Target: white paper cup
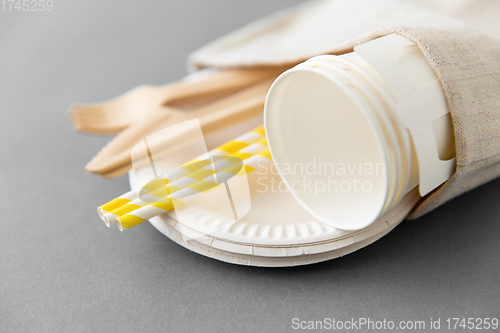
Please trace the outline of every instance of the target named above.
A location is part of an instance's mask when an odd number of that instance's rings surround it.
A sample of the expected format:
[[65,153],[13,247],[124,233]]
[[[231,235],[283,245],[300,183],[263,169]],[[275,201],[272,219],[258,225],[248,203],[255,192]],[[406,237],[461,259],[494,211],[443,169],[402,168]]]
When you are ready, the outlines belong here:
[[405,194],[419,184],[421,195],[423,182],[428,193],[452,175],[455,159],[444,161],[437,156],[454,153],[453,133],[445,98],[437,77],[421,52],[414,43],[399,35],[391,35],[357,46],[354,52],[340,56],[327,55],[312,58],[282,74],[273,84],[267,96],[264,119],[270,151],[279,173],[298,202],[319,220],[340,229],[357,230],[367,227],[396,206]]

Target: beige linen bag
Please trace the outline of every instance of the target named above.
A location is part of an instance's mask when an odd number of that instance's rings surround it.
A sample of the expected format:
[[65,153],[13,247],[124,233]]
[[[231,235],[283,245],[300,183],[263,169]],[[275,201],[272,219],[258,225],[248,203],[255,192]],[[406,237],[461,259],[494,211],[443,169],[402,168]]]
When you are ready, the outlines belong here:
[[321,54],[340,54],[352,51],[354,45],[393,33],[401,34],[417,43],[438,75],[446,95],[454,126],[457,158],[456,171],[449,180],[421,200],[408,217],[416,218],[430,211],[449,200],[500,175],[500,40],[460,20],[449,17],[413,1],[395,0],[326,0],[305,3],[251,24],[216,41],[193,53],[188,61],[191,68],[214,67],[238,67],[292,65]]

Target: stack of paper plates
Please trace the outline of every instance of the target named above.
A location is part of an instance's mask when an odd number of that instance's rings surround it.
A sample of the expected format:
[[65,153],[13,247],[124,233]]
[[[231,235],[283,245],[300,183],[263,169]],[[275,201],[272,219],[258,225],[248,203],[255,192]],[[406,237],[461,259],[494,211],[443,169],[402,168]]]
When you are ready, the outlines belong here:
[[[345,231],[336,229],[315,219],[299,204],[287,190],[280,177],[267,166],[248,174],[251,200],[251,207],[249,212],[239,220],[235,221],[219,215],[213,207],[219,203],[212,202],[209,196],[198,206],[191,210],[187,220],[183,217],[183,223],[179,223],[174,212],[158,216],[150,220],[151,224],[162,233],[177,243],[197,253],[230,263],[257,266],[291,266],[309,264],[339,257],[355,251],[377,240],[390,231],[407,216],[420,197],[415,190],[407,194],[398,206],[375,223],[364,229],[357,231]],[[217,134],[216,143],[211,137],[206,138],[209,148],[235,137],[235,129]],[[259,125],[254,120],[238,130],[243,132]],[[140,180],[142,170],[136,170],[134,177],[130,177],[132,188],[136,176]],[[201,231],[208,229],[214,230],[208,234]]]

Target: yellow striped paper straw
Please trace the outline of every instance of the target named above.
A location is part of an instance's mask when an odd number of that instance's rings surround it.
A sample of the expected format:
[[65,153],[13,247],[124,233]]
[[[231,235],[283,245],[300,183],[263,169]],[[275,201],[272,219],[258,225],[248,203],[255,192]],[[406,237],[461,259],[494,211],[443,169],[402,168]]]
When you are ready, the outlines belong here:
[[[244,134],[225,144],[210,151],[206,154],[200,156],[178,168],[167,173],[166,177],[158,179],[158,181],[149,183],[141,189],[141,194],[145,194],[149,191],[152,192],[161,187],[165,186],[165,182],[171,182],[186,175],[191,172],[193,167],[198,168],[202,167],[202,161],[207,161],[206,164],[211,163],[209,156],[221,156],[228,155],[264,138],[265,138],[264,126],[261,126]],[[105,223],[109,227],[112,223],[116,222],[116,216],[120,215],[112,213],[139,197],[139,190],[132,190],[124,194],[97,208],[99,216]],[[107,214],[114,214],[112,215],[105,215]]]
[[[146,221],[156,216],[172,210],[176,207],[185,203],[182,199],[200,193],[206,192],[213,189],[218,185],[214,180],[213,175],[184,188],[183,188],[152,203],[149,203],[124,215],[116,218],[119,229],[129,228]],[[260,159],[272,159],[266,145],[266,147],[256,152],[258,142],[243,149],[251,148],[253,151],[248,150],[237,154],[243,160],[246,174],[256,169]],[[238,164],[234,166],[215,172],[215,177],[218,183],[222,183],[238,173],[241,168]]]
[[104,214],[104,221],[109,225],[117,222],[117,218],[127,214],[146,205],[154,203],[167,196],[184,188],[188,188],[193,186],[200,188],[198,182],[208,182],[213,178],[215,173],[230,168],[234,167],[236,161],[244,160],[254,154],[267,149],[267,145],[266,138],[247,146],[241,149],[236,153],[225,156],[215,156],[213,165],[210,160],[202,165],[202,167],[194,167],[195,171],[169,182],[164,179],[159,178],[146,185],[148,186],[153,182],[155,190],[148,192],[118,208],[109,213]]

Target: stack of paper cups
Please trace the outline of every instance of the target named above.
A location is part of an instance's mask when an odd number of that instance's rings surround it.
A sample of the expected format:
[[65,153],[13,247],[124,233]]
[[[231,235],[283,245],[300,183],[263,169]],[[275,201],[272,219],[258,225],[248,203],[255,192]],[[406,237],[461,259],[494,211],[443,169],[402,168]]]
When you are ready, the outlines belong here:
[[298,202],[321,221],[343,230],[358,230],[368,226],[393,209],[410,190],[418,186],[423,197],[448,179],[455,170],[455,154],[453,128],[445,97],[437,76],[416,44],[402,36],[394,34],[355,46],[354,52],[339,56],[329,55],[314,57],[282,74],[273,84],[268,94],[265,107],[265,125],[270,151],[279,173]]

